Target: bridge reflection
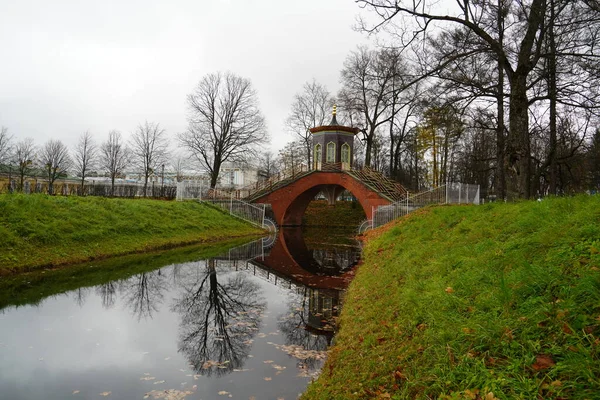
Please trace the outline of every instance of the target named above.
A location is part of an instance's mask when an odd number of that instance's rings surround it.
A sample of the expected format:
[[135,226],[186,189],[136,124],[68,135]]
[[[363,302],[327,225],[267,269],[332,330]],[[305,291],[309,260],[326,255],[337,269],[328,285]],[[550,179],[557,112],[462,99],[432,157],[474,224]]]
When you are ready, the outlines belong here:
[[[317,245],[307,245],[303,230],[299,227],[281,229],[275,238],[266,238],[232,249],[228,253],[216,258],[218,264],[239,270],[244,270],[253,275],[295,293],[294,300],[290,303],[288,316],[280,322],[280,328],[287,336],[290,344],[301,345],[316,350],[329,344],[335,328],[335,322],[339,313],[344,292],[354,275],[354,269],[360,258],[360,247],[357,241],[347,244],[333,243],[323,244],[324,238],[319,238]],[[316,343],[309,344],[305,341],[318,339],[315,335],[326,336],[321,346]]]

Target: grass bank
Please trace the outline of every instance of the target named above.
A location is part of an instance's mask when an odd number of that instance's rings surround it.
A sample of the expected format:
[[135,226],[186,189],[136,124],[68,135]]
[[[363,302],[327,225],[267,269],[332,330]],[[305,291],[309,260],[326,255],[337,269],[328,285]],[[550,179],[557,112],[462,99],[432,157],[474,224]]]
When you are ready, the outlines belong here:
[[214,241],[257,234],[261,231],[212,207],[194,202],[177,202],[135,199],[116,199],[93,197],[55,197],[43,195],[0,194],[0,275],[127,254],[135,253],[195,243]]
[[341,399],[364,398],[423,399],[597,399],[600,389],[600,195],[508,204],[491,204],[479,206],[445,206],[424,209],[368,235],[363,262],[347,293],[340,321],[341,327],[320,378],[310,386],[302,399]]
[[155,270],[170,265],[195,261],[209,258],[221,255],[231,248],[248,242],[248,238],[238,238],[214,243],[205,243],[181,247],[175,249],[134,254],[98,261],[74,265],[66,268],[28,272],[1,277],[0,282],[0,310],[10,306],[20,306],[39,303],[49,296],[57,295],[81,288],[97,286],[109,282],[117,280],[123,280],[135,275]]
[[355,230],[361,222],[367,218],[361,206],[358,202],[344,201],[337,201],[334,206],[329,206],[325,200],[318,200],[310,202],[303,217],[303,225],[308,226],[330,226],[351,227]]

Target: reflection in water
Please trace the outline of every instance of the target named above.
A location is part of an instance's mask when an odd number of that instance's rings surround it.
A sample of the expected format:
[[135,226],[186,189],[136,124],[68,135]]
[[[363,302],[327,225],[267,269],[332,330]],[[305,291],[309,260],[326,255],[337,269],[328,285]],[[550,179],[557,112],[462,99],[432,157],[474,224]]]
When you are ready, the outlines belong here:
[[179,350],[185,354],[196,373],[209,376],[214,373],[221,375],[242,367],[250,351],[253,337],[259,328],[263,311],[266,305],[265,300],[261,297],[259,285],[251,281],[244,275],[238,274],[219,276],[215,268],[216,260],[212,259],[206,263],[206,267],[193,280],[189,280],[184,286],[182,296],[176,301],[172,309],[181,315]]
[[[281,229],[279,236],[279,243],[286,247],[292,259],[297,263],[305,270],[316,275],[335,276],[342,274],[356,265],[360,257],[360,248],[357,241],[351,244],[341,243],[336,240],[336,236],[333,235],[327,238],[320,236],[314,237],[314,235],[322,235],[322,231],[304,231],[299,227],[290,228],[286,227]],[[326,239],[328,243],[323,243]],[[306,243],[311,243],[310,247]],[[348,241],[346,237],[344,241]]]
[[80,308],[84,306],[87,297],[89,293],[89,288],[85,287],[80,287],[72,292],[73,298],[75,302]]
[[117,285],[117,281],[110,281],[105,283],[101,284],[96,287],[96,294],[100,296],[103,308],[108,309],[112,308],[116,301]]
[[142,273],[131,278],[121,282],[120,289],[124,298],[125,302],[130,309],[132,313],[139,320],[148,318],[152,318],[153,313],[157,312],[164,299],[164,291],[168,285],[166,277],[162,274],[160,269],[156,271]]
[[[217,391],[244,390],[235,397],[292,398],[306,386],[306,378],[317,374],[332,338],[345,289],[351,279],[360,249],[347,241],[340,243],[334,234],[319,232],[321,240],[304,237],[301,229],[279,231],[276,242],[261,240],[233,249],[222,255],[207,260],[175,264],[169,259],[169,268],[144,259],[136,264],[119,266],[120,275],[102,281],[103,266],[81,268],[77,273],[78,282],[91,281],[95,286],[75,288],[67,296],[33,297],[36,307],[2,308],[4,321],[0,325],[0,392],[5,398],[18,399],[38,398],[61,399],[80,389],[80,381],[89,386],[86,395],[112,391],[115,398],[139,398],[155,387],[158,393],[167,393],[167,388],[178,388],[183,392],[194,392],[193,398],[218,398]],[[46,273],[39,286],[23,285],[29,295],[43,292],[58,293],[66,278],[55,288],[51,287],[50,273]],[[235,371],[246,372],[227,376],[232,387],[215,388],[210,379]],[[11,304],[26,304],[27,298],[11,297]],[[282,380],[273,385],[263,385],[266,377]]]

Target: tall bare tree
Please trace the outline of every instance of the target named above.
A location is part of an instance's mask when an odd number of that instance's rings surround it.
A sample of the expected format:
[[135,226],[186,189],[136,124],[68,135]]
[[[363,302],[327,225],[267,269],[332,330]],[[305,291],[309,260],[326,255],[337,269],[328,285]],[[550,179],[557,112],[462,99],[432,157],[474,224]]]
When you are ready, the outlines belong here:
[[123,144],[121,133],[114,130],[109,132],[108,140],[101,145],[100,152],[101,150],[100,160],[101,166],[108,174],[111,180],[111,196],[114,195],[114,186],[116,177],[123,173],[129,162],[128,158],[129,154],[129,149]]
[[166,131],[160,127],[159,123],[145,121],[145,124],[139,124],[131,139],[131,151],[134,159],[133,162],[142,171],[144,178],[144,197],[146,195],[149,177],[159,169],[166,161],[168,144]]
[[46,177],[48,181],[48,194],[54,194],[54,183],[59,176],[66,176],[68,168],[70,168],[72,161],[69,155],[68,148],[60,141],[51,139],[44,144],[40,151],[38,158],[39,165],[45,172]]
[[5,163],[9,161],[10,155],[12,150],[11,145],[12,138],[8,132],[8,128],[2,126],[0,129],[0,165]]
[[258,164],[258,172],[259,178],[265,179],[269,179],[278,172],[278,169],[275,155],[270,151],[266,151],[259,157]]
[[186,171],[189,167],[189,162],[188,158],[181,154],[175,154],[171,159],[169,170],[175,174],[176,182],[180,182],[184,180],[186,173]]
[[304,144],[301,139],[296,141],[285,144],[284,148],[279,151],[278,156],[278,160],[281,170],[290,170],[299,168],[302,164],[304,160]]
[[81,178],[80,185],[81,191],[81,195],[85,195],[85,179],[88,175],[91,169],[96,167],[98,160],[98,148],[88,130],[81,135],[77,144],[74,150],[73,157],[74,161],[73,165],[75,174]]
[[267,135],[264,118],[259,108],[257,95],[249,80],[230,73],[217,72],[204,76],[193,92],[188,97],[189,114],[188,119],[189,123],[187,131],[179,135],[180,141],[210,174],[211,180],[211,189],[217,185],[221,165],[226,161],[237,161],[245,159],[256,153],[257,147],[267,139]]
[[324,85],[322,85],[313,78],[312,82],[307,82],[303,85],[302,92],[295,94],[290,113],[286,121],[289,130],[300,138],[304,144],[306,151],[306,159],[307,165],[311,165],[312,143],[311,128],[324,125],[329,122],[334,99]]
[[[374,11],[380,18],[376,25],[365,28],[370,31],[399,22],[403,38],[412,43],[430,35],[436,36],[435,29],[440,28],[445,32],[451,32],[458,37],[469,35],[474,37],[476,46],[464,51],[448,53],[436,64],[436,69],[460,59],[468,61],[473,54],[490,53],[498,61],[496,65],[504,70],[500,76],[505,77],[508,85],[507,95],[509,99],[508,132],[505,143],[505,163],[507,183],[507,195],[529,198],[531,194],[532,163],[529,113],[530,97],[529,91],[535,78],[535,70],[541,59],[545,41],[548,4],[548,0],[533,0],[518,2],[484,2],[456,1],[457,8],[446,13],[438,12],[437,2],[427,0],[416,2],[404,0],[358,0],[359,4]],[[497,98],[503,94],[498,90]],[[408,22],[412,19],[407,17],[412,17],[414,24]]]
[[36,149],[33,139],[27,138],[16,143],[12,159],[12,163],[16,165],[19,178],[18,190],[23,192],[25,177],[29,175],[34,165]]
[[359,126],[365,143],[365,165],[370,167],[371,163],[373,145],[376,138],[376,133],[379,128],[394,118],[399,109],[397,106],[398,94],[405,88],[401,81],[403,66],[398,52],[393,49],[372,50],[365,47],[360,47],[355,51],[351,52],[344,63],[344,67],[341,72],[341,78],[342,88],[339,95],[343,107],[350,115],[350,120]]

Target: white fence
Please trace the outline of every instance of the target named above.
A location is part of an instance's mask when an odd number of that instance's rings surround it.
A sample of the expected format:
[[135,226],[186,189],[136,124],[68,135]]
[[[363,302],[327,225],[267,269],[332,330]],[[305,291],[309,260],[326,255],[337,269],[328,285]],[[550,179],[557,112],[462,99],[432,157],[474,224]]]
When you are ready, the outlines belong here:
[[422,207],[433,204],[479,204],[479,185],[466,184],[460,183],[449,183],[428,191],[415,194],[391,204],[373,208],[373,217],[371,221],[362,224],[359,228],[359,234],[371,228],[376,228],[405,215]]
[[207,183],[202,181],[184,181],[177,184],[177,194],[176,198],[178,201],[189,200],[196,200],[212,204],[228,212],[232,215],[259,227],[266,229],[272,232],[276,231],[277,227],[273,221],[265,217],[266,208],[266,204],[253,204],[240,200],[235,196],[235,192],[227,192],[216,189],[211,189]]

